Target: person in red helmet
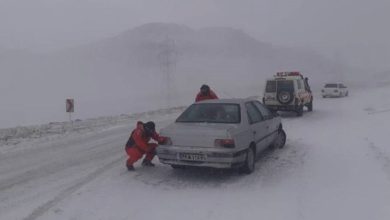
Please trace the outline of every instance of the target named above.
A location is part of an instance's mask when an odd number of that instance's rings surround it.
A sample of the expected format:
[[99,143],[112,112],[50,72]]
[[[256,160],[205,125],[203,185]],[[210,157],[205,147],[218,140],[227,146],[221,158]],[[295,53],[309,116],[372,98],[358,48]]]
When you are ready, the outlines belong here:
[[152,139],[158,142],[163,142],[163,138],[159,136],[159,135],[155,130],[155,123],[151,121],[144,123],[139,121],[136,128],[132,132],[126,144],[125,148],[126,152],[129,157],[126,163],[127,168],[130,172],[134,170],[133,164],[141,158],[144,154],[146,155],[142,163],[142,166],[149,166],[151,167],[156,166],[151,162],[156,154],[155,150],[158,144],[154,143],[149,143],[151,139]]
[[202,100],[218,99],[217,95],[212,91],[208,85],[202,85],[199,92],[196,97],[195,102],[204,101]]

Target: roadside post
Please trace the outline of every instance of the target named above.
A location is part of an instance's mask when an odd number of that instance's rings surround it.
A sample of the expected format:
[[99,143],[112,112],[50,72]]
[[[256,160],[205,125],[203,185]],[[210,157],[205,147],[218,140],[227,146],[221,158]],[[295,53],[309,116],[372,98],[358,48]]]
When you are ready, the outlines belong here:
[[66,112],[69,113],[69,121],[72,122],[73,122],[72,119],[72,114],[74,111],[74,99],[68,98],[70,99],[66,99]]

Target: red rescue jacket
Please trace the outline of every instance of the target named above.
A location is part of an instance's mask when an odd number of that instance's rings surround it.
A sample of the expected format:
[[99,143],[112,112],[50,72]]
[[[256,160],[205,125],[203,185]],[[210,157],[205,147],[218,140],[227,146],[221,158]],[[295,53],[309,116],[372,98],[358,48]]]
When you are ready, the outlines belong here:
[[218,99],[217,95],[213,92],[215,91],[210,90],[209,94],[205,96],[201,94],[201,92],[198,93],[196,97],[195,102],[204,101],[202,100]]
[[152,145],[156,146],[156,144],[151,144],[148,142],[152,139],[158,142],[162,142],[163,141],[162,139],[157,132],[154,132],[151,137],[147,137],[144,130],[143,123],[139,121],[138,123],[137,121],[137,126],[133,131],[131,134],[129,139],[126,145],[126,149],[127,148],[135,147],[144,152],[148,152],[150,150],[151,146]]

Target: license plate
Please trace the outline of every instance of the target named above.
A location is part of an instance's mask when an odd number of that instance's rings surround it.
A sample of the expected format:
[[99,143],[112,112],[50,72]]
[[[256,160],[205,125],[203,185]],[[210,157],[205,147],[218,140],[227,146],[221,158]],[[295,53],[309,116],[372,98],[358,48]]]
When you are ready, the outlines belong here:
[[181,153],[179,154],[179,158],[180,160],[195,161],[202,161],[206,160],[206,155],[202,154],[198,154],[186,153]]

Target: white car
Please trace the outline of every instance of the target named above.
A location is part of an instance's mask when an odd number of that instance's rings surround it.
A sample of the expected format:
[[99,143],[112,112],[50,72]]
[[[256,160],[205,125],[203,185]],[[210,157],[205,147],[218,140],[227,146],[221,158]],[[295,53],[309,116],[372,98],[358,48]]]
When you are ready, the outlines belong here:
[[344,84],[340,83],[327,83],[329,84],[325,84],[323,90],[322,88],[321,93],[323,98],[330,97],[341,97],[348,96],[349,92],[347,87]]
[[308,77],[304,78],[300,72],[278,72],[273,79],[267,80],[266,84],[263,98],[263,102],[270,110],[277,111],[292,111],[296,112],[298,116],[302,116],[304,107],[305,105],[309,111],[313,111],[313,98],[311,90],[308,81]]
[[256,158],[263,150],[269,147],[282,148],[286,141],[286,135],[282,126],[281,119],[277,114],[270,111],[256,99],[221,99],[219,100],[209,100],[195,103],[188,107],[177,119],[174,123],[165,128],[161,129],[160,135],[164,137],[166,141],[158,146],[157,153],[160,162],[171,165],[174,168],[182,168],[188,166],[220,168],[238,168],[245,173],[250,173],[254,170],[254,166]]

